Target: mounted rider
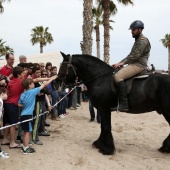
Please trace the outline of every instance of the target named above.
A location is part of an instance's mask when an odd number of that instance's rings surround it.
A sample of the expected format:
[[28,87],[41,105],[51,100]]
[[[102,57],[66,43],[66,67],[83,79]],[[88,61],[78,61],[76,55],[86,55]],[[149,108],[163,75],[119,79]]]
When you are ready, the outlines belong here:
[[131,50],[130,54],[118,63],[111,65],[115,68],[117,68],[123,66],[127,64],[128,65],[117,72],[117,73],[112,76],[117,84],[118,93],[119,107],[112,108],[112,111],[116,111],[118,110],[122,112],[125,112],[129,110],[129,107],[127,97],[126,84],[125,86],[124,80],[132,77],[136,75],[141,72],[147,68],[147,63],[150,53],[151,46],[149,41],[142,33],[142,32],[144,28],[144,24],[142,21],[138,20],[132,22],[129,29],[131,30],[132,36],[134,39],[135,37],[135,42]]

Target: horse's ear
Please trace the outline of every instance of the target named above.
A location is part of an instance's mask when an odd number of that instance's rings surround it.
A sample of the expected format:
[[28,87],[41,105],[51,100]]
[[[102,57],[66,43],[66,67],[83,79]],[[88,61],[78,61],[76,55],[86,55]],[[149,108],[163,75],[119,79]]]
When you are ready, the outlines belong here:
[[64,60],[69,60],[69,56],[71,55],[67,55],[60,51],[61,54]]
[[64,53],[60,51],[61,54],[64,58],[66,55]]

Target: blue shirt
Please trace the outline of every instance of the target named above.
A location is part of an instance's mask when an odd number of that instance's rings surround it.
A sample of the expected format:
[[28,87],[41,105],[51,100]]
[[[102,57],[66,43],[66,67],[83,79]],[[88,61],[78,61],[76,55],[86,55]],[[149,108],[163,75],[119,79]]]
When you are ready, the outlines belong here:
[[21,116],[26,115],[33,115],[33,112],[35,104],[36,95],[39,93],[40,93],[40,88],[38,87],[36,88],[35,88],[25,91],[22,93],[18,102],[19,104],[23,104],[24,105],[22,110],[21,112]]

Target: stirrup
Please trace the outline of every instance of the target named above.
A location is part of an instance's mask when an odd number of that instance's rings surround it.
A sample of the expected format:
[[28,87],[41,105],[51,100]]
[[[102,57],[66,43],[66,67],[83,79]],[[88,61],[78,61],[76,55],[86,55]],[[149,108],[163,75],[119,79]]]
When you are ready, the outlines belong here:
[[129,110],[128,106],[127,108],[123,108],[116,106],[118,107],[111,108],[111,111],[124,112],[128,112]]
[[128,112],[129,110],[129,108],[125,108],[121,109],[119,107],[118,111],[121,112]]
[[118,108],[118,106],[111,108],[111,111],[119,111]]

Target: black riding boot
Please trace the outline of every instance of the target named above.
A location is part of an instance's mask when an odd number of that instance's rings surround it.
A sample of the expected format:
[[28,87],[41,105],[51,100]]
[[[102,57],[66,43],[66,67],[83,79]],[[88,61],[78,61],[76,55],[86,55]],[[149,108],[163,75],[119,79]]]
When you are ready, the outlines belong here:
[[121,112],[127,112],[129,109],[127,97],[126,85],[125,85],[124,81],[121,81],[117,83],[118,95],[118,99],[119,103],[118,107],[111,108],[112,111],[117,111],[117,110]]

